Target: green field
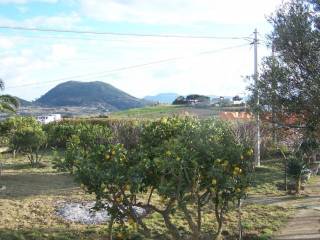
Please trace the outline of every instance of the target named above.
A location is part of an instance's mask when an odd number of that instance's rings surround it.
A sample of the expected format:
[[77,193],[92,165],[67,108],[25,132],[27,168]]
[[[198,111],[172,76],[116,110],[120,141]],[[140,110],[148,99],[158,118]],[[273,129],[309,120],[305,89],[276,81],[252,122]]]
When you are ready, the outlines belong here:
[[[3,171],[0,177],[0,183],[8,186],[5,191],[0,192],[0,240],[36,240],[40,239],[49,240],[106,239],[106,226],[102,225],[86,225],[71,223],[67,222],[56,216],[55,212],[56,206],[63,202],[81,202],[94,199],[94,197],[85,193],[74,181],[72,176],[66,173],[58,173],[53,169],[51,164],[52,156],[48,153],[41,168],[31,168],[25,158],[26,157],[19,156],[13,159],[10,154],[3,155],[1,160],[3,164]],[[243,227],[246,234],[252,236],[250,239],[265,239],[285,223],[288,218],[292,213],[291,207],[261,204],[248,204],[243,207]],[[283,180],[279,166],[271,163],[257,170],[257,181],[254,187],[249,191],[254,195],[258,194],[262,198],[269,195],[280,196],[283,192],[276,190],[275,183]],[[146,223],[154,229],[153,239],[169,239],[167,234],[166,229],[157,214],[149,214],[146,219]],[[216,227],[212,208],[205,210],[203,228],[205,233],[215,231]],[[224,233],[230,235],[231,239],[233,234],[237,231],[237,212],[235,211],[227,215],[226,219],[228,223]],[[186,222],[182,221],[178,211],[174,220],[182,231],[188,231]],[[146,239],[135,235],[134,229],[131,229],[130,237],[125,238],[123,235],[117,234],[115,239]],[[258,179],[266,179],[263,182]]]
[[152,119],[171,116],[177,115],[181,115],[186,116],[184,115],[196,116],[200,118],[205,118],[214,117],[218,115],[220,111],[243,111],[243,107],[225,107],[223,108],[207,106],[209,107],[186,106],[178,105],[161,105],[157,106],[131,109],[112,113],[109,116],[112,118],[123,118],[146,119]]

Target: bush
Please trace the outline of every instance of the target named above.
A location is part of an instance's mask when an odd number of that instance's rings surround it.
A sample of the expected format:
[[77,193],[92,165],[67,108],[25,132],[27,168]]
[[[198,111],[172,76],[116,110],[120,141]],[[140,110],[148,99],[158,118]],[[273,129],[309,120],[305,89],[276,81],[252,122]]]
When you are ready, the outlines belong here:
[[295,182],[295,187],[297,195],[300,192],[302,179],[303,174],[306,169],[307,171],[307,166],[305,162],[302,157],[294,155],[290,157],[288,161],[287,168],[288,175],[292,177],[293,178]]
[[42,127],[39,123],[32,121],[30,122],[26,121],[29,122],[25,125],[21,125],[17,128],[12,136],[11,135],[10,143],[13,149],[17,149],[23,153],[27,156],[32,166],[36,166],[40,163],[42,156],[39,151],[44,147],[45,147],[47,138],[45,133],[42,129]]
[[1,144],[4,146],[9,146],[10,140],[10,138],[14,135],[16,131],[24,127],[31,126],[32,126],[38,123],[37,122],[35,118],[29,117],[14,116],[14,117],[7,118],[6,120],[0,122],[0,132],[2,137],[1,140]]
[[125,145],[126,148],[131,148],[135,146],[139,142],[139,138],[141,130],[141,127],[146,123],[143,121],[139,121],[139,124],[137,121],[129,120],[102,119],[99,118],[97,119],[94,118],[90,119],[81,119],[67,120],[57,123],[53,123],[45,125],[44,128],[48,136],[48,146],[55,148],[66,149],[67,143],[72,136],[77,134],[81,129],[83,125],[97,125],[110,128],[113,133],[114,142],[120,142]]
[[[141,125],[129,125],[130,132],[111,131],[112,127],[88,124],[82,124],[78,132],[69,139],[65,156],[65,160],[70,171],[74,173],[78,181],[83,184],[87,191],[96,195],[97,207],[107,208],[111,214],[112,219],[109,223],[109,233],[112,234],[112,226],[114,221],[124,226],[126,221],[137,226],[140,233],[149,237],[152,231],[146,225],[142,217],[134,210],[136,206],[144,208],[147,212],[154,211],[160,215],[171,236],[175,239],[184,239],[184,237],[171,220],[176,211],[180,211],[187,223],[193,239],[200,239],[203,209],[210,203],[214,204],[219,227],[217,237],[221,236],[223,215],[231,208],[230,203],[238,200],[244,197],[250,180],[252,149],[238,141],[233,130],[228,124],[212,120],[201,121],[191,118],[165,118],[152,122],[146,122]],[[120,136],[124,136],[128,134],[134,138],[123,144]],[[161,204],[156,200],[159,196],[161,200]]]
[[67,122],[55,122],[45,125],[44,126],[44,130],[47,134],[48,138],[48,146],[55,148],[58,148],[65,149],[68,141],[71,137],[72,135],[76,134],[77,130],[77,125],[71,124]]

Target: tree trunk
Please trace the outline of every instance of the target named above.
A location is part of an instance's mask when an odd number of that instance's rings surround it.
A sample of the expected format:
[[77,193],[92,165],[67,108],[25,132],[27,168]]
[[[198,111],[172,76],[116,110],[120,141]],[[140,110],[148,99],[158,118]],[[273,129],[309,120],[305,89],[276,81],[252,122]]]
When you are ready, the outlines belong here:
[[34,158],[32,153],[30,153],[27,155],[30,162],[30,164],[33,168],[34,166]]
[[115,218],[111,217],[109,222],[108,225],[108,240],[113,240],[112,234],[113,226],[114,219]]
[[239,233],[239,240],[242,240],[242,220],[241,205],[241,199],[238,199],[238,217]]
[[35,163],[38,167],[39,163],[38,160],[39,158],[38,153],[36,150],[35,157]]
[[288,175],[287,170],[288,172],[287,167],[287,158],[285,158],[285,191],[289,190],[288,189]]
[[200,239],[201,232],[202,222],[202,211],[201,204],[199,196],[198,199],[197,214],[197,228],[198,238],[196,239]]
[[215,207],[215,213],[218,224],[218,228],[217,233],[215,237],[215,240],[219,240],[222,239],[222,234],[221,236],[223,226],[223,222],[221,221],[223,221],[222,210],[220,213],[218,207]]
[[284,152],[280,149],[280,151],[283,157],[284,161],[284,187],[286,192],[288,189],[288,182],[287,184],[288,180],[287,167],[287,158]]
[[215,237],[215,240],[219,240],[222,239],[222,234],[221,236],[223,225],[223,212],[222,208],[219,212],[219,194],[217,190],[216,191],[215,208],[215,214],[218,224],[218,228],[217,233]]
[[299,177],[296,181],[296,194],[299,194],[300,193],[301,185],[301,177]]
[[131,204],[129,204],[129,209],[131,217],[134,219],[135,223],[136,223],[140,226],[142,227],[142,231],[143,235],[147,236],[145,237],[150,237],[151,235],[150,230],[148,228],[143,222],[139,216],[137,216],[137,215],[133,208]]
[[[180,208],[184,214],[185,217],[188,223],[190,229],[192,233],[192,240],[198,240],[200,239],[200,235],[198,219],[197,220],[197,224],[195,224],[190,213],[185,204],[183,204],[179,205]],[[197,218],[199,216],[198,214]]]
[[166,226],[169,231],[170,234],[174,240],[182,240],[182,239],[178,230],[171,222],[169,215],[169,213],[163,213],[162,215]]

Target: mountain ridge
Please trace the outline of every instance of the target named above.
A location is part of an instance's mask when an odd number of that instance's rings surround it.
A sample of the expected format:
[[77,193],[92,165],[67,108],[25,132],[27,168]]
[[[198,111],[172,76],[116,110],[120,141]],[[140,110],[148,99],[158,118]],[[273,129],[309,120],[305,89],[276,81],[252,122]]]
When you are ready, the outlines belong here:
[[34,102],[35,105],[47,107],[77,106],[84,107],[98,107],[107,109],[111,111],[142,107],[146,105],[146,102],[140,99],[134,97],[122,91],[107,83],[99,81],[89,82],[85,82],[75,81],[71,80],[60,84],[56,86],[50,90]]

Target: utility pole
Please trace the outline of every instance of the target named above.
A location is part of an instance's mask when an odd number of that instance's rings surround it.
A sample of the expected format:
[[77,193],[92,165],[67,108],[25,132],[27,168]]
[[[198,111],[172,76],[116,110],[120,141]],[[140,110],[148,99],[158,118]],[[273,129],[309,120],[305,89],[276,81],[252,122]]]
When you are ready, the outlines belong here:
[[276,121],[275,104],[275,98],[276,92],[275,94],[276,88],[276,77],[274,72],[275,70],[275,53],[274,44],[272,44],[272,73],[271,71],[272,77],[272,134],[273,144],[276,144],[277,142],[277,133],[276,128],[277,126]]
[[[257,128],[256,139],[255,154],[255,158],[256,166],[259,167],[260,167],[260,144],[261,140],[260,131],[260,118],[259,109],[257,113],[256,116],[256,122]],[[256,88],[257,90],[258,82],[258,40],[257,33],[258,35],[257,29],[255,29],[254,34],[254,43],[253,41],[254,47],[254,79]],[[257,107],[259,108],[259,95],[259,91],[257,91]]]

